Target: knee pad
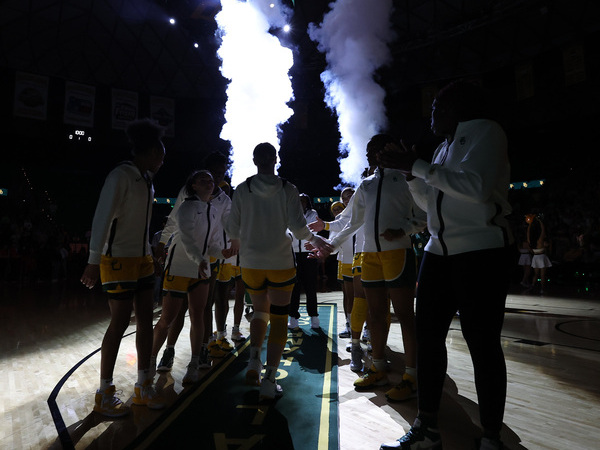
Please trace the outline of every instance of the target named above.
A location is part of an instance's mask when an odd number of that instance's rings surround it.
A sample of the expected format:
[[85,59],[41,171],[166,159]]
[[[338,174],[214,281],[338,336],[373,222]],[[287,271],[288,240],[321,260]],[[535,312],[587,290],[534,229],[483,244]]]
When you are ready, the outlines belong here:
[[368,313],[368,306],[367,302],[365,298],[355,297],[353,306],[351,314],[351,331],[360,333],[366,320]]
[[256,310],[253,314],[252,320],[260,320],[268,324],[270,316],[269,313],[257,311]]
[[287,327],[288,315],[283,315],[275,314],[271,313],[270,318],[271,323],[268,341],[269,344],[278,344],[284,347],[287,340]]
[[134,297],[135,291],[131,290],[125,290],[127,291],[115,292],[109,292],[108,295],[109,299],[114,300],[132,300]]
[[289,315],[290,304],[289,306],[289,304],[281,306],[279,305],[271,305],[270,307],[270,311],[271,315]]

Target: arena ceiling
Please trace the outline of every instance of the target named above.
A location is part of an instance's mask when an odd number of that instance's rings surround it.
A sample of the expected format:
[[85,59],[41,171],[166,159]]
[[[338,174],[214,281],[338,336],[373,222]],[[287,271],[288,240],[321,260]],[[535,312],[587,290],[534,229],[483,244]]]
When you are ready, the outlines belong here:
[[[35,0],[5,0],[0,3],[0,67],[52,76],[100,86],[109,86],[178,98],[201,98],[223,95],[224,79],[220,76],[214,15],[219,11],[219,0]],[[593,0],[404,0],[395,2],[392,21],[398,38],[391,46],[394,62],[386,69],[385,88],[393,92],[407,86],[421,85],[464,76],[472,76],[527,62],[548,51],[582,43],[599,32],[600,24],[600,2]],[[321,73],[325,60],[304,32],[296,34],[297,56],[296,61],[297,71]],[[311,22],[319,23],[330,2],[321,0],[284,0],[294,8],[295,29],[301,29]],[[176,17],[177,25],[172,27],[167,18]]]

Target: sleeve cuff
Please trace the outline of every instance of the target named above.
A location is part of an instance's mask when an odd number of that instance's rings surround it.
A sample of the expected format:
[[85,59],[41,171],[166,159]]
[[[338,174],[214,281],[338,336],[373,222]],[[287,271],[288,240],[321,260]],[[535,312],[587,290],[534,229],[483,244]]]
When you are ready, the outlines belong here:
[[90,250],[90,252],[88,260],[88,264],[100,264],[101,258],[101,253],[96,251]]
[[412,167],[411,173],[416,177],[424,179],[429,171],[432,165],[423,160],[419,159],[416,159]]

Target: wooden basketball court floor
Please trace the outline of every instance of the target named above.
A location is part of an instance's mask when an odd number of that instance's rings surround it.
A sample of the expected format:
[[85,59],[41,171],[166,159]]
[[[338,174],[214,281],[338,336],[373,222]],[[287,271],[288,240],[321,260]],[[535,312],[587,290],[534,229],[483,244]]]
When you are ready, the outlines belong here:
[[[600,301],[597,296],[548,293],[545,297],[526,295],[516,290],[508,298],[502,339],[508,368],[508,395],[502,436],[507,449],[599,449],[600,444]],[[0,449],[62,448],[46,401],[61,378],[82,360],[99,348],[109,317],[105,298],[100,291],[56,284],[29,288],[0,286],[0,414]],[[416,400],[389,405],[385,398],[386,386],[367,393],[354,392],[352,384],[356,377],[349,369],[349,353],[345,350],[347,339],[338,339],[339,411],[339,441],[341,450],[378,449],[381,442],[393,441],[408,429],[416,414]],[[159,413],[138,406],[126,420],[106,421],[92,413],[93,397],[99,381],[99,353],[95,353],[75,370],[65,382],[56,398],[58,409],[77,448],[120,448],[145,429]],[[456,318],[447,339],[449,363],[440,419],[440,426],[446,450],[474,448],[473,440],[479,430],[472,364]],[[135,335],[133,322],[123,340],[115,372],[115,383],[123,392],[125,401],[131,397],[136,376]],[[182,389],[180,382],[189,358],[188,320],[176,348],[176,359],[172,374],[165,379],[173,402]],[[399,324],[394,321],[391,327],[387,356],[391,366],[390,381],[398,382],[402,365],[402,342]],[[338,306],[338,329],[344,324],[341,292],[319,293],[319,302],[335,302]],[[242,319],[242,330],[248,333],[248,321]],[[231,327],[231,311],[228,322]]]

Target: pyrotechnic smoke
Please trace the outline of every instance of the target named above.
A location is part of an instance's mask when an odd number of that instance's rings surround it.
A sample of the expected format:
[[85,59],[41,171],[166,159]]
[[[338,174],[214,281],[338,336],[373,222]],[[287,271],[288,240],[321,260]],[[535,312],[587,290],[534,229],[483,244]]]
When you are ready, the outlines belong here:
[[287,11],[279,1],[249,0],[244,2],[236,0],[221,0],[222,9],[216,16],[219,36],[223,40],[217,54],[222,61],[221,74],[229,80],[225,110],[225,122],[220,135],[222,139],[230,141],[232,152],[232,183],[234,187],[256,172],[252,159],[252,152],[255,146],[262,142],[269,142],[278,148],[279,144],[278,133],[280,124],[284,123],[294,112],[286,105],[293,97],[292,85],[288,73],[293,64],[292,50],[281,46],[278,38],[269,33],[269,29],[282,27],[286,22]]
[[354,185],[360,184],[362,171],[367,167],[366,152],[366,144],[373,135],[385,130],[387,123],[386,113],[384,105],[385,90],[374,81],[374,74],[377,69],[389,62],[391,56],[387,45],[394,37],[390,22],[390,17],[392,10],[392,0],[337,0],[318,27],[310,23],[309,35],[312,40],[318,43],[318,49],[326,54],[327,68],[321,75],[326,91],[325,103],[337,113],[339,129],[341,137],[339,148],[341,156],[339,160],[342,181]]

